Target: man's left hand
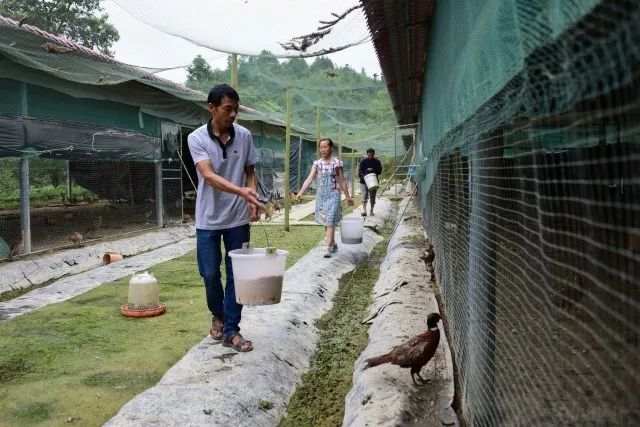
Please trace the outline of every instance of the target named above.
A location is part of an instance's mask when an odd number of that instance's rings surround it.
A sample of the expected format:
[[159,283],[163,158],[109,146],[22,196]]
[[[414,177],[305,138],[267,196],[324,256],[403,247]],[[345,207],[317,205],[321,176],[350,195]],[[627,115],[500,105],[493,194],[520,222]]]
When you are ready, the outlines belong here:
[[348,197],[347,200],[347,205],[349,206],[353,206],[354,204],[354,199],[350,197]]

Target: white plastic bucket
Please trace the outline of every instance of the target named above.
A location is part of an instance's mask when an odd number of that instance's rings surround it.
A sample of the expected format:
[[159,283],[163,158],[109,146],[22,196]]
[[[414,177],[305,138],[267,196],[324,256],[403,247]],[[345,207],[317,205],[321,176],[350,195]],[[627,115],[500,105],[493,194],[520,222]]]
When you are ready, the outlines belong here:
[[374,190],[378,188],[379,184],[377,176],[375,173],[371,173],[364,176],[365,183],[369,191],[370,190]]
[[265,248],[244,248],[230,251],[229,256],[231,256],[235,287],[236,302],[245,305],[263,305],[276,304],[280,302],[287,255],[288,251],[277,249],[274,254],[269,254]]
[[136,310],[154,308],[158,307],[160,303],[159,298],[159,290],[158,283],[154,275],[145,271],[144,273],[138,273],[133,275],[129,283],[128,292],[128,308]]
[[362,243],[363,239],[363,227],[364,219],[357,217],[347,217],[342,219],[340,227],[341,242],[344,244],[358,244]]

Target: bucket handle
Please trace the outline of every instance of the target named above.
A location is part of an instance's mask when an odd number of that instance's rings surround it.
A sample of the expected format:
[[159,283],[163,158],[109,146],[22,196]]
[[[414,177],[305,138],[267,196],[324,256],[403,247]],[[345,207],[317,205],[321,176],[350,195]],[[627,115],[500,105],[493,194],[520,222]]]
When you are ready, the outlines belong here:
[[245,253],[249,254],[253,253],[254,246],[253,243],[249,242],[244,242],[242,245],[242,249]]
[[277,256],[277,248],[275,247],[266,247],[266,255],[269,256]]

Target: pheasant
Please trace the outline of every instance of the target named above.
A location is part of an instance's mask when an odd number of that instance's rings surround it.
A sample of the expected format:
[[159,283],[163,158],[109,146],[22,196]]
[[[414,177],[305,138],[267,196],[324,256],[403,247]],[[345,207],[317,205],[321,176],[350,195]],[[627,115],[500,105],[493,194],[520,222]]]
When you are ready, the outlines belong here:
[[430,264],[435,260],[435,254],[432,243],[428,243],[427,249],[425,251],[420,257],[425,263]]
[[71,233],[71,234],[68,239],[69,240],[73,242],[74,246],[77,246],[83,241],[84,237],[82,234],[76,231],[76,232]]
[[24,231],[21,231],[21,235],[18,240],[13,243],[10,248],[9,254],[8,255],[8,259],[10,260],[14,257],[18,255],[22,254],[24,247]]
[[438,321],[442,320],[439,313],[430,313],[427,318],[427,322],[428,330],[412,338],[408,341],[391,349],[391,351],[386,354],[370,358],[365,361],[365,369],[377,366],[386,363],[391,363],[404,368],[410,368],[411,377],[414,383],[417,384],[414,375],[418,376],[422,382],[426,382],[420,375],[420,371],[434,355],[439,343],[440,333],[438,326]]

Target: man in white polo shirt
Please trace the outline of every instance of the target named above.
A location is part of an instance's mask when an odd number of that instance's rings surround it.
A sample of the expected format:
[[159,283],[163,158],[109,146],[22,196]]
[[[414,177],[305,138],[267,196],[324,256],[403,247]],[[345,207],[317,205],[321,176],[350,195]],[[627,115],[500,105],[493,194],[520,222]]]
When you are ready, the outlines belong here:
[[[234,122],[239,108],[239,94],[229,85],[218,85],[212,88],[208,96],[208,106],[212,116],[211,120],[188,135],[188,145],[198,173],[198,187],[196,205],[197,258],[200,273],[204,281],[208,308],[213,316],[210,334],[214,340],[223,340],[223,345],[241,352],[253,350],[252,343],[239,335],[242,306],[236,302],[234,280],[229,251],[241,248],[242,244],[250,240],[250,222],[259,219],[259,209],[263,207],[257,199],[257,183],[254,167],[258,160],[250,131]],[[222,258],[221,251],[221,239],[225,247],[226,286],[223,290],[220,267]]]

